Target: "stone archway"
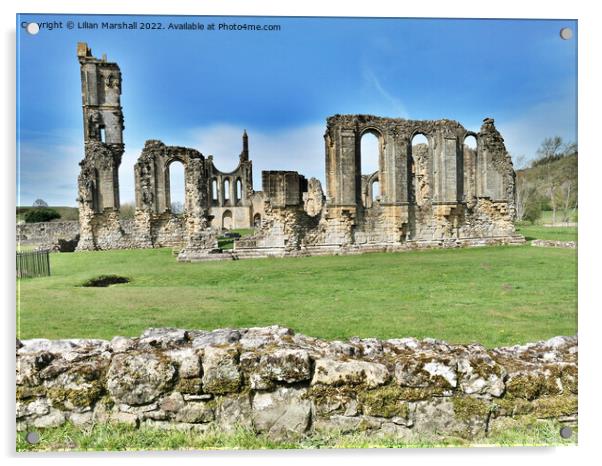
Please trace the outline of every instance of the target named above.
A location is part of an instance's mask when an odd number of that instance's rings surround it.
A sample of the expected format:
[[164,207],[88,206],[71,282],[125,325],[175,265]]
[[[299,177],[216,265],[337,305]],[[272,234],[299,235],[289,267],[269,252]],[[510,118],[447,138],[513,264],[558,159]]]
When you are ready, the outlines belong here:
[[227,230],[228,230],[232,229],[233,225],[233,220],[232,211],[230,210],[225,210],[222,215],[222,229]]

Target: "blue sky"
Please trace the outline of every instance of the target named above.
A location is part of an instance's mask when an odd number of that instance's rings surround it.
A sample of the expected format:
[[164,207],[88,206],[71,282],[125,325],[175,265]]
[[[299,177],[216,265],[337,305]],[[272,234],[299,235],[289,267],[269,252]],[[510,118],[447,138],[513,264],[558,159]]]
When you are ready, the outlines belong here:
[[[76,205],[78,164],[83,155],[80,77],[75,44],[86,41],[96,57],[104,54],[121,66],[126,150],[120,170],[121,202],[134,201],[133,167],[146,139],[160,139],[169,144],[190,146],[215,157],[218,168],[227,171],[236,167],[243,128],[249,133],[256,189],[260,189],[261,169],[289,169],[324,180],[324,155],[323,136],[326,116],[338,113],[364,113],[414,119],[455,119],[469,129],[478,130],[484,117],[494,117],[511,155],[532,158],[544,137],[558,135],[569,141],[576,141],[577,40],[562,41],[558,30],[569,25],[576,32],[577,22],[562,20],[469,20],[419,19],[148,17],[73,15],[23,15],[17,20],[18,74],[18,204],[29,205],[38,197],[54,205]],[[34,37],[18,26],[24,21],[82,22],[161,21],[164,25],[183,22],[257,24],[280,24],[281,31],[175,31],[43,29]],[[182,185],[174,178],[174,198],[181,198]]]

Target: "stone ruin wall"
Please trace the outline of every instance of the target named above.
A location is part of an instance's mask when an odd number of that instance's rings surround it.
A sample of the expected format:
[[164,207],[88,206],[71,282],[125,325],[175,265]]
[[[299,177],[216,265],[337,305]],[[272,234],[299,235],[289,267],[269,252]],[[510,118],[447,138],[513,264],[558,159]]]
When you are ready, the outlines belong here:
[[16,240],[18,244],[34,246],[38,249],[50,250],[51,252],[72,251],[75,249],[79,240],[79,221],[54,221],[52,222],[22,223],[16,224]]
[[[85,151],[78,180],[80,224],[79,250],[176,246],[184,249],[178,260],[204,260],[270,256],[353,253],[372,251],[391,251],[424,247],[448,247],[523,243],[525,238],[515,233],[515,176],[510,157],[492,118],[485,118],[479,133],[470,132],[457,122],[449,120],[421,121],[386,118],[369,115],[335,115],[328,118],[325,136],[326,189],[324,193],[318,179],[307,180],[297,172],[267,171],[262,173],[263,192],[254,192],[252,186],[252,163],[249,158],[248,137],[245,130],[239,164],[233,172],[222,172],[215,167],[212,156],[206,157],[194,149],[165,145],[160,141],[148,140],[135,166],[136,186],[135,228],[127,232],[119,217],[119,186],[118,171],[123,153],[123,112],[120,104],[121,73],[117,64],[93,57],[86,43],[78,46],[78,58],[81,64]],[[185,213],[178,217],[171,212],[169,177],[170,164],[177,161],[185,166]],[[257,227],[255,236],[237,241],[233,252],[222,253],[217,249],[216,230],[240,227]],[[379,165],[376,173],[362,173],[361,138],[368,133],[375,135],[379,142]],[[426,146],[413,145],[414,136],[421,134],[428,140]],[[471,135],[478,141],[476,150],[469,149],[464,142]],[[379,182],[380,196],[373,198],[374,182]]]
[[[77,250],[162,247],[181,247],[202,256],[217,247],[215,231],[223,228],[226,219],[232,219],[226,228],[250,227],[263,216],[262,195],[252,191],[252,163],[249,159],[248,137],[245,130],[243,137],[243,146],[238,167],[231,172],[221,172],[214,165],[212,156],[206,158],[197,150],[175,146],[167,146],[160,141],[148,140],[135,166],[136,204],[134,227],[130,228],[128,222],[120,219],[119,184],[118,172],[124,150],[123,138],[124,120],[120,102],[121,88],[121,73],[118,64],[95,58],[86,43],[79,43],[77,53],[81,68],[85,153],[78,179],[78,197],[80,236]],[[182,216],[171,213],[169,168],[173,162],[183,163],[185,172],[185,211]]]
[[[239,258],[272,255],[334,254],[373,251],[390,251],[428,247],[452,247],[491,244],[522,244],[525,238],[515,233],[515,179],[511,159],[504,146],[503,139],[490,118],[485,119],[479,133],[472,133],[456,122],[448,120],[420,121],[384,118],[367,115],[336,115],[327,119],[326,142],[326,194],[322,193],[319,181],[314,180],[311,189],[303,187],[302,176],[291,172],[275,191],[265,182],[278,172],[264,172],[264,191],[267,195],[265,225],[254,237],[235,242],[235,253]],[[361,174],[361,137],[367,133],[375,134],[379,140],[379,169],[373,174]],[[413,136],[423,134],[429,143],[412,146]],[[468,148],[464,142],[471,135],[477,140],[477,149]],[[379,182],[380,197],[372,199],[373,182]],[[301,201],[286,197],[304,189]],[[310,205],[306,202],[308,198],[321,200]]]
[[497,428],[508,429],[523,416],[577,424],[577,337],[557,337],[541,342],[489,350],[478,344],[454,345],[431,339],[418,340],[411,338],[382,340],[353,338],[348,341],[327,341],[294,333],[291,329],[276,327],[211,330],[149,329],[138,338],[115,337],[111,340],[17,340],[16,413],[18,430],[58,426],[68,421],[78,426],[101,422],[119,422],[128,424],[204,431],[212,426],[228,431],[238,426],[279,438],[319,431],[360,432],[415,440],[453,435],[476,440]]

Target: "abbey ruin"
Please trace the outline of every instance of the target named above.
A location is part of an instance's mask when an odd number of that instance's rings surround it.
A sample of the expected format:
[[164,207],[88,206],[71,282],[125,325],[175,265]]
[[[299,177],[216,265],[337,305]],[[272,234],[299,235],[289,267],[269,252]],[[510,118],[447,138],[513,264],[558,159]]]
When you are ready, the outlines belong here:
[[[128,248],[181,247],[178,259],[183,261],[295,255],[338,254],[372,251],[390,251],[424,247],[446,247],[522,243],[525,238],[515,233],[515,176],[511,159],[492,118],[485,118],[479,133],[469,131],[457,122],[449,120],[418,121],[363,115],[335,115],[328,118],[325,136],[326,191],[318,179],[308,179],[295,171],[262,171],[262,191],[254,191],[248,134],[244,133],[238,168],[231,172],[221,172],[215,167],[213,158],[191,148],[168,146],[157,140],[148,140],[134,167],[135,177],[136,212],[133,222],[120,219],[119,182],[118,172],[124,150],[123,134],[124,120],[121,104],[121,72],[118,64],[95,58],[86,43],[78,43],[77,53],[81,68],[85,153],[78,181],[79,231],[78,250]],[[184,215],[172,213],[170,197],[170,165],[176,161],[184,164],[185,190]],[[369,132],[377,137],[379,146],[378,170],[372,173],[362,172],[361,138]],[[221,251],[217,246],[217,235],[224,230],[255,227],[255,235],[236,240],[232,251]],[[428,143],[413,145],[413,138],[422,134]],[[476,149],[469,148],[464,142],[469,137],[476,139]]]

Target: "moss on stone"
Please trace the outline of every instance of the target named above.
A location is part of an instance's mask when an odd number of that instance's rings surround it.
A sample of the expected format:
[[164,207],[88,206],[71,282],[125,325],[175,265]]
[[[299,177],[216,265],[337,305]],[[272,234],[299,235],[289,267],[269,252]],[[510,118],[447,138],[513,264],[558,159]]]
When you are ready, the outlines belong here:
[[442,395],[445,390],[442,386],[434,386],[432,387],[401,387],[400,389],[401,399],[408,401],[418,401],[428,399],[434,396],[438,396]]
[[565,396],[545,397],[533,401],[533,408],[532,415],[538,418],[557,418],[576,414],[578,410],[578,401],[576,396],[572,395],[563,395]]
[[493,365],[488,364],[485,359],[481,358],[470,359],[470,364],[475,374],[482,378],[486,380],[492,375],[494,375],[500,378],[505,375],[505,368],[493,361]]
[[48,389],[47,396],[52,405],[60,409],[68,409],[66,403],[79,408],[91,407],[95,402],[103,393],[103,387],[98,381],[89,383],[85,387],[81,386],[76,389],[70,389],[62,387],[53,387]]
[[569,392],[573,394],[578,394],[578,370],[576,366],[566,366],[562,371],[561,378],[564,394],[568,394]]
[[175,387],[175,391],[186,394],[199,394],[203,391],[201,390],[202,382],[200,378],[183,378],[178,381]]
[[110,395],[106,394],[105,394],[97,401],[97,405],[101,404],[108,410],[112,409],[115,405],[115,401],[114,400]]
[[232,393],[238,393],[241,385],[240,377],[239,379],[226,379],[228,378],[220,379],[215,378],[210,381],[211,382],[206,382],[203,387],[205,392],[218,395],[222,395]]
[[545,392],[546,384],[544,376],[539,374],[519,374],[514,376],[507,382],[506,387],[507,393],[512,397],[532,400],[538,397],[541,393]]
[[451,398],[453,405],[454,413],[457,419],[462,420],[469,420],[477,416],[486,416],[493,410],[494,406],[490,403],[484,400],[468,396],[455,396]]
[[532,403],[524,399],[520,398],[504,397],[505,398],[496,399],[494,402],[494,410],[497,414],[495,415],[506,416],[525,415],[530,413],[533,411],[533,407]]
[[395,416],[407,418],[409,413],[408,403],[403,398],[402,388],[394,385],[388,385],[371,390],[363,391],[358,394],[358,400],[361,404],[363,413],[368,415],[388,418]]
[[22,400],[31,398],[36,397],[43,396],[47,393],[45,387],[41,386],[32,386],[34,387],[26,386],[16,386],[16,400]]
[[101,366],[100,364],[92,362],[92,363],[83,364],[76,366],[72,369],[69,372],[75,375],[80,376],[80,378],[86,381],[93,381],[101,379],[105,377],[108,364]]
[[302,396],[304,398],[313,400],[318,403],[331,401],[337,398],[340,399],[351,399],[358,391],[358,387],[340,386],[318,384],[310,387],[308,391]]

